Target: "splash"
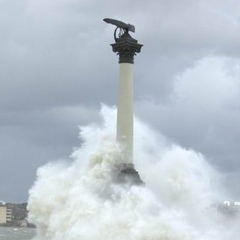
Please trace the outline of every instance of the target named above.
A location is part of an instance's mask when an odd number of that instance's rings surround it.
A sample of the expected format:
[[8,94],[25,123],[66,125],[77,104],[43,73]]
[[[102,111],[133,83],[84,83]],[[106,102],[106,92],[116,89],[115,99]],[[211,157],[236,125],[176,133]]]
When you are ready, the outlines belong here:
[[145,185],[135,186],[128,184],[118,184],[112,181],[112,170],[114,166],[120,160],[121,150],[115,140],[116,110],[103,106],[101,113],[103,120],[102,126],[92,125],[81,127],[81,138],[83,142],[80,148],[75,150],[71,156],[72,162],[67,162],[50,163],[38,169],[36,182],[30,191],[29,204],[29,220],[37,225],[37,235],[33,240],[160,240],[237,240],[240,232],[230,219],[220,213],[214,205],[224,197],[219,189],[219,176],[207,162],[202,155],[191,150],[187,150],[169,142],[162,137],[158,135],[138,119],[135,120],[135,135],[134,163]]

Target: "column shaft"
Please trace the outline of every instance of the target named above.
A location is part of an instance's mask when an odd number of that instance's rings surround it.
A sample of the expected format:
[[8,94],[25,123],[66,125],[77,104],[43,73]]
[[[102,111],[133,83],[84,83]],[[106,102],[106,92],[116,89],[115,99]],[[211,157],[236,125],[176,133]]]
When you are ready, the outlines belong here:
[[124,163],[132,163],[133,153],[133,64],[129,63],[120,63],[120,72],[119,93],[118,100],[117,123],[117,140],[121,145],[123,149],[123,159]]

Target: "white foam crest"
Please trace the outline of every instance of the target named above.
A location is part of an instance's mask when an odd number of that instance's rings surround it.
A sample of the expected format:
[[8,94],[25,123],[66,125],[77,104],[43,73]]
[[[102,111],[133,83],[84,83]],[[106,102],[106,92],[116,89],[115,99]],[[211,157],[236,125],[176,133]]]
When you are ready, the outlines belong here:
[[103,106],[102,113],[104,121],[102,126],[92,125],[81,128],[82,146],[74,151],[71,157],[73,161],[69,163],[50,163],[40,168],[37,173],[37,180],[30,191],[29,204],[29,220],[37,225],[38,233],[35,240],[136,240],[210,240],[214,239],[223,240],[237,240],[237,230],[224,227],[227,220],[211,205],[219,200],[220,193],[217,189],[217,174],[207,163],[202,155],[191,150],[186,150],[168,142],[138,120],[135,121],[135,157],[134,162],[145,185],[141,186],[132,186],[128,184],[119,184],[112,182],[111,175],[114,164],[118,162],[120,149],[115,140],[115,130],[116,110]]

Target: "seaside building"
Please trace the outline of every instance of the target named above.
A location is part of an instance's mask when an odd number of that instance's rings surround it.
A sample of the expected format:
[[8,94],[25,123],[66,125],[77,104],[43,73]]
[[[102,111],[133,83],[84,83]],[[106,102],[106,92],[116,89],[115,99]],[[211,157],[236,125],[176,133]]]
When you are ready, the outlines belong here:
[[0,205],[0,224],[6,224],[7,222],[7,205],[5,203],[1,202]]
[[7,211],[6,222],[8,223],[12,221],[12,209],[8,207],[7,206]]
[[6,224],[12,221],[12,209],[8,207],[8,205],[4,202],[0,202],[0,224]]

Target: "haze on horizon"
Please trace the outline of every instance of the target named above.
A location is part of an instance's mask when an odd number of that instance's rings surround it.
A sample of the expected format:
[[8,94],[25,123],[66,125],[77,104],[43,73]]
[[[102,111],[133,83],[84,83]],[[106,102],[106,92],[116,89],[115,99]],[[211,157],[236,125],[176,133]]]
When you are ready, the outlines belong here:
[[240,129],[239,125],[240,119],[240,11],[237,0],[210,0],[196,1],[184,0],[180,2],[164,0],[147,2],[143,1],[120,1],[74,0],[36,0],[32,1],[26,0],[0,0],[0,29],[1,33],[0,46],[1,53],[0,90],[0,200],[15,202],[27,201],[28,190],[35,181],[37,168],[50,161],[68,158],[73,148],[82,144],[78,138],[78,125],[100,122],[99,112],[101,103],[112,106],[116,104],[118,80],[118,67],[117,58],[111,50],[110,44],[114,41],[112,34],[113,29],[101,20],[105,17],[110,17],[134,24],[137,30],[132,36],[138,39],[144,46],[141,53],[136,57],[134,70],[135,114],[156,131],[162,134],[171,141],[187,149],[193,149],[204,154],[210,163],[226,177],[225,184],[232,194],[228,197],[239,202],[240,198],[239,182],[240,178]]

